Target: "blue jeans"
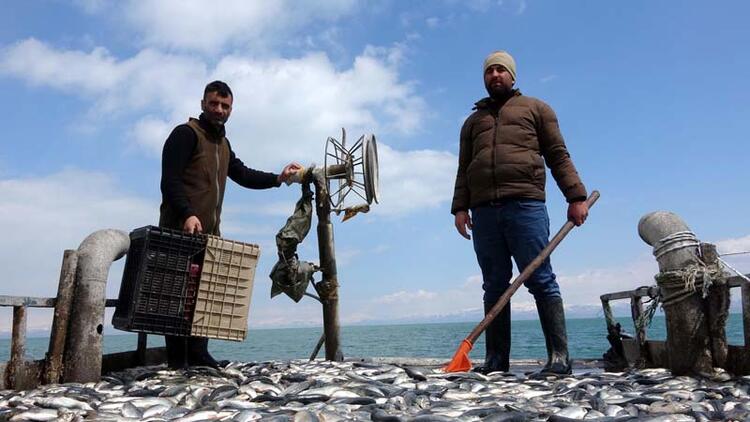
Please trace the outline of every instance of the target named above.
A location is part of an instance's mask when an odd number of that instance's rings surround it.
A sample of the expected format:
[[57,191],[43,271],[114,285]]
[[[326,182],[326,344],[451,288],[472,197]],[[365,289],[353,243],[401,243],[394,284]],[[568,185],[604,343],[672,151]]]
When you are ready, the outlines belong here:
[[[495,303],[509,286],[512,274],[511,256],[515,261],[520,272],[539,254],[549,241],[549,219],[544,201],[525,199],[503,201],[499,204],[480,206],[472,209],[472,231],[474,247],[483,277],[484,301],[488,303]],[[560,291],[548,257],[524,284],[536,300],[555,296],[560,297]]]

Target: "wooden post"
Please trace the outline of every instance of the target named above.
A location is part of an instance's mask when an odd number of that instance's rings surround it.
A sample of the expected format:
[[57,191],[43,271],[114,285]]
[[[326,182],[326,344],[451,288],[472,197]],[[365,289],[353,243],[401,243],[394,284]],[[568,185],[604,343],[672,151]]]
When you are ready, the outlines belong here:
[[[729,285],[725,282],[712,284],[705,305],[705,310],[707,319],[713,363],[715,367],[727,368],[728,346],[725,329],[729,313],[730,297]],[[700,243],[701,258],[706,265],[716,265],[718,260],[718,254],[715,245],[708,243]]]
[[26,310],[26,306],[13,306],[13,316],[12,337],[10,361],[8,363],[8,369],[7,378],[9,386],[14,389],[19,387],[19,379],[24,367],[25,355],[26,329],[27,323]]
[[746,347],[750,347],[750,283],[742,283],[740,288],[741,290],[741,295],[742,313],[743,323],[744,345]]
[[62,375],[62,363],[70,313],[75,285],[75,275],[77,263],[77,254],[75,250],[65,250],[62,263],[55,306],[45,370],[43,376],[44,383],[51,384],[60,382]]
[[635,329],[635,335],[636,343],[638,344],[639,356],[635,365],[637,367],[642,368],[646,366],[649,360],[648,351],[646,343],[646,325],[638,326],[637,322],[643,313],[643,306],[642,297],[637,295],[631,296],[631,314]]

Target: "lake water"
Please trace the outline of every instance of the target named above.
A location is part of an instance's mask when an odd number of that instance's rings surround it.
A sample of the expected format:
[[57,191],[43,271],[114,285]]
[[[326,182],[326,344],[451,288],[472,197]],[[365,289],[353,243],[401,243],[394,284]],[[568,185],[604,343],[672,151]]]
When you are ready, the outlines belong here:
[[[451,358],[462,339],[466,337],[477,323],[414,324],[407,325],[347,326],[341,327],[340,339],[342,351],[345,357],[416,357]],[[210,350],[217,359],[248,361],[279,359],[308,358],[317,343],[322,331],[319,327],[304,328],[266,329],[250,329],[245,342],[237,342],[214,340],[210,341]],[[606,337],[606,326],[603,318],[571,319],[567,321],[570,354],[574,358],[600,358],[609,347]],[[538,321],[534,320],[512,321],[512,338],[511,359],[546,358],[543,335]],[[109,353],[136,349],[137,338],[135,334],[125,333],[121,335],[104,335],[104,352]],[[727,336],[730,344],[744,345],[741,315],[731,314],[727,326]],[[27,359],[42,359],[47,350],[49,338],[27,338]],[[648,333],[648,339],[664,340],[666,336],[663,316],[655,316]],[[8,361],[10,349],[10,339],[0,339],[0,361]],[[475,359],[484,358],[483,335],[473,349],[471,357]],[[628,333],[633,333],[633,324],[629,318],[617,318]],[[162,336],[149,336],[149,347],[164,345]],[[321,350],[319,358],[325,353]]]

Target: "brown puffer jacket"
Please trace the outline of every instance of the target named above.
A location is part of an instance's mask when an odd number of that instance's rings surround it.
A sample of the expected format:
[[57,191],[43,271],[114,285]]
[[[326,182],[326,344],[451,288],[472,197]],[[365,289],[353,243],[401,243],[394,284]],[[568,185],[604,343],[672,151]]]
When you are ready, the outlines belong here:
[[459,163],[451,212],[456,213],[495,200],[522,198],[545,200],[545,161],[568,203],[586,198],[586,190],[572,162],[559,129],[557,118],[550,106],[538,99],[524,96],[516,89],[513,94],[503,105],[490,98],[483,99],[475,104],[476,111],[467,118],[461,130],[460,140]]

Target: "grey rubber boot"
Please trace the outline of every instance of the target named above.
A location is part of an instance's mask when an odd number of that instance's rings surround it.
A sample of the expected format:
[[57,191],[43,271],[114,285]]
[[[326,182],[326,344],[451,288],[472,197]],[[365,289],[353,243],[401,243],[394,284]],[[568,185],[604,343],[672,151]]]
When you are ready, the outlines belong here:
[[[474,369],[474,371],[486,374],[499,371],[506,372],[509,370],[509,357],[511,342],[511,334],[510,303],[508,303],[487,328],[485,332],[485,347],[486,351],[484,364]],[[485,315],[489,312],[495,303],[484,303]]]
[[183,369],[188,366],[187,353],[187,337],[177,336],[165,335],[165,341],[167,356],[167,364],[169,369]]
[[536,374],[540,375],[551,374],[564,375],[571,374],[571,363],[569,355],[563,302],[561,297],[551,297],[542,299],[536,301],[538,313],[545,339],[548,356],[548,360],[545,366]]

